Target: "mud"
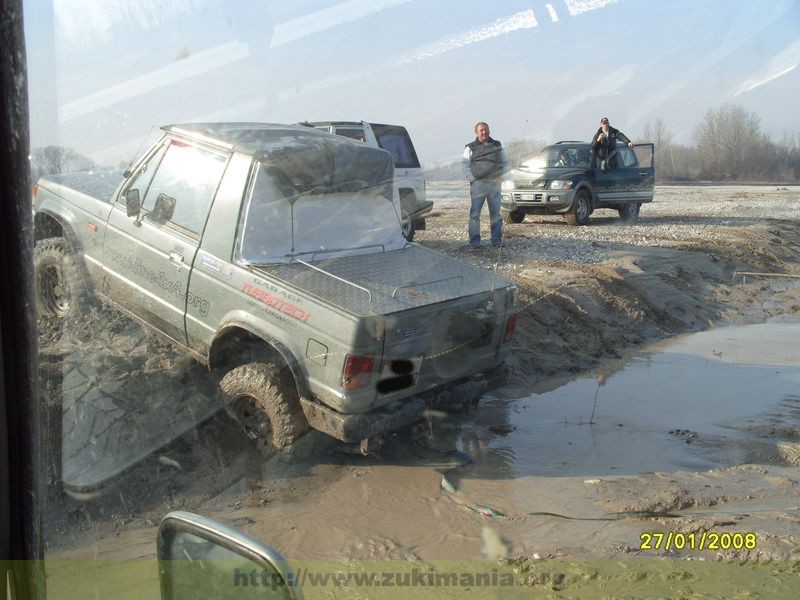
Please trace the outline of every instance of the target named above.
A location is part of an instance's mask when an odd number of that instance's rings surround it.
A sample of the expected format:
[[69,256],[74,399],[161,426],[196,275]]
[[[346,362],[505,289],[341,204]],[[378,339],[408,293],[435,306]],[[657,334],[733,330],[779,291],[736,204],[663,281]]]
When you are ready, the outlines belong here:
[[[798,191],[751,188],[668,189],[661,195],[684,200],[644,207],[639,225],[624,229],[612,216],[594,216],[589,228],[565,228],[558,218],[533,219],[506,227],[506,246],[499,251],[464,249],[467,204],[451,200],[461,192],[440,186],[437,213],[417,235],[418,243],[504,274],[520,286],[520,312],[510,361],[516,372],[510,385],[487,396],[475,413],[433,418],[429,439],[413,441],[400,434],[391,437],[378,455],[365,457],[344,454],[339,444],[313,431],[282,456],[264,457],[222,413],[209,418],[199,407],[217,403],[216,380],[199,366],[145,336],[138,327],[109,309],[95,308],[81,321],[64,324],[42,322],[40,340],[42,389],[49,406],[57,406],[85,388],[100,390],[95,398],[122,397],[115,405],[146,407],[167,400],[190,426],[178,431],[162,416],[143,427],[149,450],[96,493],[76,500],[60,492],[57,468],[50,489],[45,537],[52,557],[152,558],[156,523],[170,509],[190,510],[221,520],[268,542],[292,560],[483,559],[487,526],[519,566],[544,559],[681,558],[759,560],[800,558],[800,413],[797,330],[800,317],[798,279],[738,275],[743,272],[799,274]],[[654,531],[756,533],[758,544],[751,549],[641,550],[641,532]],[[88,383],[66,386],[71,370],[80,366]],[[766,329],[724,327],[767,322]],[[674,336],[709,331],[673,342]]]

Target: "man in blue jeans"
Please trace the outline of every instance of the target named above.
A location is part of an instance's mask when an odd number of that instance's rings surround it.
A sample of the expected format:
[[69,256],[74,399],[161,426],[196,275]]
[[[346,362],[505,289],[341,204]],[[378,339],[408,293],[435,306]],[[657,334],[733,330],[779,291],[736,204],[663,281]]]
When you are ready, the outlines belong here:
[[493,247],[499,247],[502,241],[501,194],[500,190],[501,180],[508,166],[507,158],[500,142],[491,138],[488,123],[478,122],[475,126],[476,139],[465,146],[462,158],[462,169],[466,178],[470,181],[471,208],[468,231],[470,246],[480,247],[480,214],[485,200],[488,202],[490,217],[490,228]]

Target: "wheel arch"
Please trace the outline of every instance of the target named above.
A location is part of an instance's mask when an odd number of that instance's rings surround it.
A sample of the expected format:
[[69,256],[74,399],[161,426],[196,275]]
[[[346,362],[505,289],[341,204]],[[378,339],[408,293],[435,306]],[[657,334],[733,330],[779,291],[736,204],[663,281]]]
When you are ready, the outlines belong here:
[[404,217],[413,214],[417,203],[417,198],[415,189],[410,187],[398,187],[398,193],[402,212]]
[[49,212],[40,211],[35,214],[34,219],[34,243],[46,238],[57,237],[64,237],[65,229],[62,221],[60,217]]
[[207,363],[210,370],[226,372],[238,366],[251,362],[269,362],[277,366],[284,365],[289,368],[299,396],[309,396],[309,391],[306,385],[304,375],[297,360],[289,349],[279,341],[261,332],[257,331],[246,323],[233,322],[227,324],[219,330],[209,349]]
[[588,195],[589,199],[589,205],[590,213],[596,211],[598,199],[594,187],[590,185],[587,181],[583,180],[576,185],[575,191],[575,195],[584,190]]

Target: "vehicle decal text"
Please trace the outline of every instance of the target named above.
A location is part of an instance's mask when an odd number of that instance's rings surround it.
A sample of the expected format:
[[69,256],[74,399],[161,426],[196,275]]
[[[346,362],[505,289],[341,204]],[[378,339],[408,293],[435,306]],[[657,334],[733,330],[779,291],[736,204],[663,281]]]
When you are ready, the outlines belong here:
[[205,268],[221,275],[229,279],[232,277],[233,269],[224,261],[215,258],[206,254],[201,254],[200,259],[201,265]]
[[617,192],[640,191],[653,191],[653,186],[646,183],[640,184],[615,184],[604,186],[599,186],[599,191],[604,192]]
[[310,317],[310,313],[305,310],[278,297],[265,290],[245,282],[241,289],[244,293],[269,306],[297,320],[307,322]]
[[255,277],[254,283],[258,286],[265,288],[277,295],[279,295],[288,301],[293,303],[302,304],[304,299],[296,295],[289,293],[282,289],[277,287],[269,282]]
[[107,247],[106,252],[111,261],[126,269],[136,276],[148,282],[157,286],[168,293],[180,299],[187,298],[187,306],[196,308],[201,316],[207,316],[210,309],[210,301],[189,291],[187,295],[184,291],[184,285],[182,281],[172,279],[163,271],[156,271],[147,266],[139,256],[134,258]]

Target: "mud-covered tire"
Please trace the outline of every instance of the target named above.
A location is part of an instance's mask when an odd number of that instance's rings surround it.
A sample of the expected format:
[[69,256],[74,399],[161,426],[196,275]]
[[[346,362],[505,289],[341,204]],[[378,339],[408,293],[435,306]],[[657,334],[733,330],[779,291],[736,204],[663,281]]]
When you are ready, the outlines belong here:
[[220,387],[223,393],[226,412],[242,426],[248,436],[266,449],[280,450],[288,447],[306,432],[309,427],[301,408],[295,385],[287,368],[280,369],[269,363],[251,363],[232,369],[221,379]]
[[75,257],[68,250],[64,238],[47,238],[36,243],[34,254],[34,275],[36,304],[40,316],[64,318],[77,314],[81,307],[86,305],[90,300],[85,281],[74,261]]
[[580,190],[576,194],[569,211],[563,215],[567,223],[574,226],[581,226],[587,224],[591,213],[591,206],[588,193],[584,190]]
[[518,224],[523,222],[525,218],[525,214],[523,210],[519,209],[514,210],[510,211],[505,210],[501,211],[503,219],[506,223]]
[[627,203],[625,204],[620,204],[618,210],[620,219],[623,223],[632,224],[638,221],[641,205],[640,203]]

